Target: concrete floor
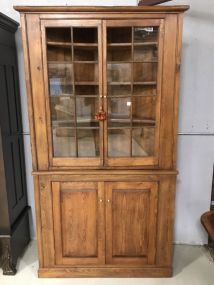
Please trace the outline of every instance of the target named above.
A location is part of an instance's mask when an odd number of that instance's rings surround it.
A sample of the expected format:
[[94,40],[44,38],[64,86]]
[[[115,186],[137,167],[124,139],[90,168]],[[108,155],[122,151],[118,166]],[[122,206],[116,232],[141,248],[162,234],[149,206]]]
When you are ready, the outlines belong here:
[[140,284],[147,285],[198,285],[214,285],[214,264],[208,252],[203,247],[197,246],[177,245],[175,246],[174,261],[174,278],[162,278],[158,279],[150,278],[89,278],[48,279],[37,279],[37,269],[38,265],[37,260],[37,255],[36,242],[34,241],[30,243],[30,244],[22,258],[20,260],[17,266],[18,272],[15,276],[3,276],[0,269],[0,285],[29,285],[40,284],[44,285],[49,284],[54,284],[66,285],[70,284],[75,285],[107,285],[105,284],[117,285],[121,284],[126,285],[136,285]]

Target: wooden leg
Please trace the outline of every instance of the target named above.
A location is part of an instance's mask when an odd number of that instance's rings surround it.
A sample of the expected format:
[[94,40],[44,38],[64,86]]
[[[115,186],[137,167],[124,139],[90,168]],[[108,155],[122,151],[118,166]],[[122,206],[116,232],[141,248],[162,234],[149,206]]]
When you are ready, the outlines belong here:
[[3,275],[15,275],[17,271],[15,267],[15,266],[14,262],[15,263],[12,259],[12,258],[9,246],[6,246],[6,248],[4,254],[3,253],[1,264],[3,272]]

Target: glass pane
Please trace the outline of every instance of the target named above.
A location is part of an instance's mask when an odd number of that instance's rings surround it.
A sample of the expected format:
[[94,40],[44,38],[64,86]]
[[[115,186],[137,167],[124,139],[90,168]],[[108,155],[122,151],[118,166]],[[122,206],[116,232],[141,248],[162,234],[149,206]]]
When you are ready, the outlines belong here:
[[134,61],[154,62],[157,62],[158,55],[157,52],[157,46],[135,46],[134,49]]
[[147,82],[156,82],[157,78],[157,63],[134,63],[134,67],[133,74],[135,83],[136,82],[146,83]]
[[74,78],[76,83],[78,82],[82,82],[85,84],[87,84],[87,82],[91,82],[96,83],[98,82],[98,66],[97,64],[89,63],[75,63],[74,66]]
[[71,62],[72,58],[72,51],[70,46],[65,47],[57,46],[53,46],[49,45],[47,51],[47,57],[49,62],[59,62],[57,63],[64,62]]
[[125,47],[127,46],[111,46],[113,47],[108,47],[107,58],[108,61],[131,61],[131,46]]
[[126,157],[130,156],[130,129],[108,129],[108,156],[111,157]]
[[134,30],[134,43],[142,43],[146,42],[149,43],[153,42],[157,42],[158,38],[158,33],[159,27],[135,27]]
[[93,98],[89,98],[85,97],[87,98],[76,98],[76,107],[77,123],[77,127],[86,127],[84,126],[91,127],[99,127],[99,122],[95,120],[95,114],[98,112],[99,108],[99,104],[98,99]]
[[133,126],[141,126],[150,125],[154,126],[155,125],[156,105],[156,101],[155,97],[133,97],[132,100],[132,122]]
[[80,95],[81,97],[81,95],[85,96],[90,95],[98,96],[99,94],[99,86],[97,85],[85,85],[87,84],[81,85],[77,85],[76,83],[75,88],[75,93],[76,95]]
[[99,84],[98,61],[98,40],[96,27],[71,27],[67,28],[46,28],[47,53],[49,84],[50,106],[53,144],[53,155],[56,157],[92,157],[99,156],[99,122],[95,120],[95,115],[99,109]]
[[131,43],[132,35],[132,28],[130,27],[121,27],[117,28],[113,27],[114,28],[108,28],[107,31],[107,42],[110,43]]
[[133,88],[133,95],[138,96],[153,96],[157,95],[156,87],[155,83],[153,86],[135,85],[134,83]]
[[74,113],[74,99],[67,97],[51,97],[50,106],[51,111],[52,129],[54,156],[57,157],[74,156],[76,155],[75,142],[75,132],[74,127],[75,123],[74,118],[75,118]]
[[152,156],[154,155],[155,135],[155,129],[151,127],[143,127],[141,128],[137,128],[132,130],[132,156],[140,156],[147,157]]
[[71,43],[71,29],[69,28],[47,28],[46,31],[47,42],[50,43],[55,43],[59,45],[59,44],[64,43]]
[[54,127],[52,128],[53,142],[53,146],[54,154],[53,152],[54,157],[74,157],[76,156],[75,137],[75,130],[74,128],[66,127]]
[[116,127],[123,126],[129,126],[130,128],[131,118],[131,98],[119,98],[115,99],[112,99],[108,100],[108,127],[112,127],[112,126]]
[[48,66],[49,81],[50,95],[53,96],[67,95],[71,95],[73,94],[72,81],[72,64],[66,63],[67,64],[55,63],[49,63]]
[[73,28],[73,42],[76,43],[97,43],[97,28],[85,27],[76,27],[78,28]]
[[108,82],[114,83],[115,82],[126,82],[130,83],[131,79],[131,64],[127,63],[123,63],[119,64],[108,64]]
[[99,136],[99,129],[79,129],[77,130],[78,144],[78,156],[81,157],[92,157],[99,156],[100,154],[99,148],[100,150],[99,141],[100,141]]
[[131,94],[131,85],[110,85],[109,83],[108,88],[108,96],[130,96]]
[[92,48],[88,49],[83,47],[74,47],[74,61],[97,61],[98,59],[98,53],[97,48]]

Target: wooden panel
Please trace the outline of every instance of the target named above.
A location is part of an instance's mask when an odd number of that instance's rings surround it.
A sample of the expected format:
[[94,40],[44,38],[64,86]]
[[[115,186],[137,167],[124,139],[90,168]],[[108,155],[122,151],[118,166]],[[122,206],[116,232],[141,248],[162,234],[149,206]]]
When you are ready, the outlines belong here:
[[[41,248],[39,248],[40,252],[40,262],[42,262],[44,266],[45,267],[49,267],[54,266],[55,262],[54,236],[53,221],[53,212],[52,208],[53,204],[52,199],[51,184],[48,178],[46,177],[39,177],[39,183],[38,187],[39,188],[34,191],[39,191],[36,196],[36,207],[38,207],[38,203],[39,203],[40,209],[40,213],[37,212],[37,219],[40,218],[37,222],[37,227],[41,227],[42,233],[42,247],[43,253],[41,256]],[[35,183],[37,183],[36,180]]]
[[173,240],[173,226],[174,222],[175,202],[175,193],[176,181],[175,177],[165,177],[159,184],[159,188],[158,211],[157,234],[157,247],[156,258],[157,266],[161,265],[162,266],[171,266],[172,262],[172,258],[173,246],[172,242]]
[[66,183],[53,182],[52,186],[53,196],[54,220],[55,243],[56,259],[56,264],[60,265],[65,264],[75,265],[86,264],[101,264],[104,262],[103,257],[103,238],[104,234],[103,223],[102,221],[104,217],[103,212],[103,188],[101,182],[100,184],[91,182],[70,182]]
[[[40,21],[38,15],[27,15],[27,34],[29,58],[30,66],[31,84],[32,100],[34,115],[35,137],[38,162],[38,168],[42,170],[48,169],[48,143],[47,139],[46,118],[45,102],[44,89],[43,74],[42,55],[42,51],[40,29]],[[34,119],[31,116],[30,121]]]
[[106,210],[106,260],[107,264],[134,264],[139,265],[154,264],[155,260],[156,227],[157,211],[157,183],[153,182],[116,182],[114,183],[108,183],[106,187],[107,191],[106,196],[107,203]]
[[176,96],[175,91],[175,80],[176,58],[176,46],[177,32],[177,17],[170,15],[168,15],[165,21],[164,47],[163,64],[163,68],[162,83],[163,81],[162,90],[161,113],[161,121],[160,146],[160,150],[161,155],[159,164],[160,168],[165,169],[169,169],[173,167],[173,152],[174,130],[173,126],[174,122],[174,101]]

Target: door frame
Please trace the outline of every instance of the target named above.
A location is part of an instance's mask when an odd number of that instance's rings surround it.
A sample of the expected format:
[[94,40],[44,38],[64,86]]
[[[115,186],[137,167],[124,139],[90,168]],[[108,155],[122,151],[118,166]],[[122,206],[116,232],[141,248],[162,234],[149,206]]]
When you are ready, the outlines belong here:
[[102,20],[103,40],[103,85],[104,105],[104,109],[108,118],[108,102],[107,104],[108,97],[108,93],[107,88],[108,84],[107,79],[107,27],[123,27],[146,26],[144,27],[153,26],[159,26],[159,32],[158,47],[159,45],[158,54],[158,61],[157,80],[157,84],[156,123],[155,145],[155,152],[154,156],[150,157],[116,157],[108,158],[108,145],[107,120],[104,121],[104,165],[107,166],[157,166],[159,163],[160,135],[162,131],[160,128],[161,127],[160,120],[161,105],[161,101],[162,91],[161,93],[162,85],[162,72],[163,62],[164,28],[164,19],[129,19],[131,20],[123,19],[119,19],[115,20]]
[[99,79],[98,77],[99,85],[99,93],[98,97],[99,103],[99,108],[103,108],[103,102],[102,87],[103,83],[102,72],[103,68],[102,53],[102,19],[93,20],[89,19],[88,20],[84,19],[80,20],[72,19],[63,19],[57,20],[49,19],[51,20],[44,19],[46,20],[41,20],[41,26],[40,24],[41,34],[42,53],[43,67],[44,85],[46,116],[46,123],[47,133],[49,148],[48,154],[49,160],[49,168],[60,167],[70,167],[74,166],[78,167],[89,166],[94,167],[103,165],[103,154],[104,150],[103,141],[103,137],[104,129],[102,120],[99,123],[99,141],[100,157],[53,157],[53,144],[51,122],[50,99],[49,92],[47,60],[47,55],[46,36],[45,29],[49,27],[97,27],[98,35],[98,67]]

